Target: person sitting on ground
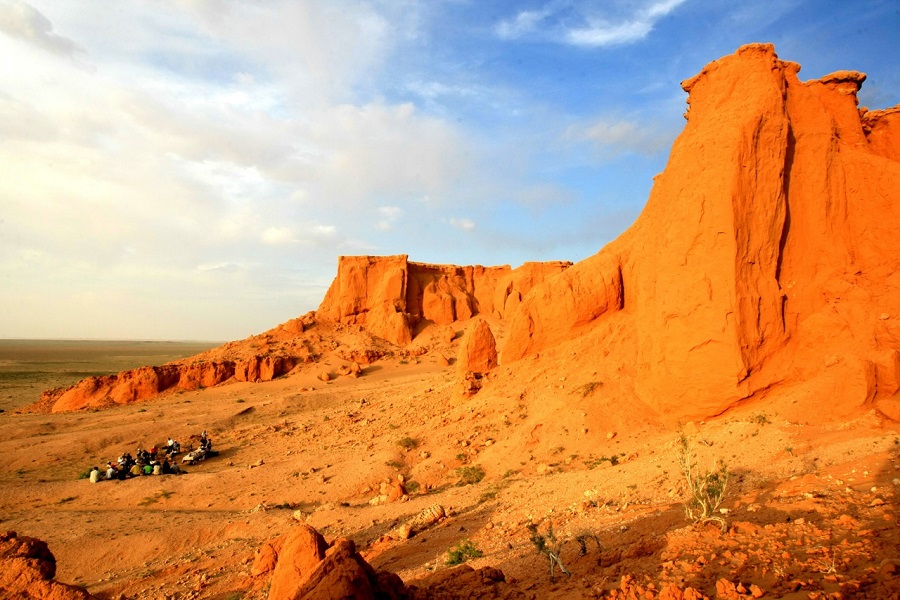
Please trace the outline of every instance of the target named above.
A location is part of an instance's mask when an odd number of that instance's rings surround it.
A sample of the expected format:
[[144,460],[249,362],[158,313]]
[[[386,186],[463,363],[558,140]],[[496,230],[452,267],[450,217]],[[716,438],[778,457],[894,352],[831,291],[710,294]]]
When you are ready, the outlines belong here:
[[89,478],[91,483],[98,483],[102,477],[100,472],[97,466],[94,466],[90,472]]
[[161,475],[162,471],[162,466],[159,462],[153,461],[152,466],[152,474],[155,475]]
[[164,459],[164,460],[161,466],[161,474],[170,474],[172,473],[171,464],[170,464],[168,459]]
[[106,479],[108,480],[112,480],[116,478],[117,471],[116,470],[110,462],[107,463]]
[[133,476],[137,476],[141,475],[142,471],[141,467],[138,463],[134,463],[131,467],[130,471],[130,475]]
[[152,475],[153,473],[153,466],[148,463],[148,464],[144,465],[143,470],[143,475]]

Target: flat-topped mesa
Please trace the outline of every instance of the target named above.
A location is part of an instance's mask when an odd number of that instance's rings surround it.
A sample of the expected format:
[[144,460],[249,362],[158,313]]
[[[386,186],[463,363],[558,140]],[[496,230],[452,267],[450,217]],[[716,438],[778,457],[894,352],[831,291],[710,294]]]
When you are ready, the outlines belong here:
[[674,143],[666,169],[656,180],[646,207],[633,226],[598,253],[530,291],[511,320],[500,362],[509,362],[585,333],[616,330],[615,338],[599,336],[603,371],[616,378],[622,369],[631,374],[636,397],[672,421],[715,416],[746,399],[770,393],[779,386],[804,383],[803,396],[835,416],[874,408],[900,420],[900,246],[895,239],[900,225],[900,107],[874,112],[858,109],[856,94],[865,75],[846,70],[806,83],[798,79],[799,65],[778,59],[771,44],[752,44],[706,66],[700,74],[682,83],[689,96],[686,128]]
[[410,262],[407,255],[387,256],[339,256],[338,273],[316,313],[317,319],[364,326],[372,334],[400,346],[409,344],[420,321],[427,321],[437,324],[446,324],[469,319],[478,314],[485,314],[503,318],[514,309],[531,288],[568,268],[572,263],[560,261],[526,263],[514,270],[509,266],[468,266],[438,265]]

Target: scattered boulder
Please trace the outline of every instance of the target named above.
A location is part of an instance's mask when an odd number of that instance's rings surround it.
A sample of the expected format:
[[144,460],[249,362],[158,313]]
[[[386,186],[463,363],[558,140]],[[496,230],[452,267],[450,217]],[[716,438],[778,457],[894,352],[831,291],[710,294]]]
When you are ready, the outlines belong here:
[[337,374],[341,376],[349,376],[354,378],[358,378],[362,373],[362,369],[358,362],[352,362],[347,365],[341,365],[337,370]]
[[38,539],[29,537],[19,537],[15,531],[0,532],[0,597],[21,600],[89,600],[96,598],[82,588],[53,581],[56,571],[56,562],[46,543]]
[[530,598],[533,594],[526,594],[507,582],[503,572],[493,567],[485,567],[477,570],[469,565],[463,564],[450,569],[440,571],[420,580],[410,583],[408,587],[410,598],[414,600],[454,600],[460,598],[477,598],[486,600],[495,599]]
[[411,519],[393,530],[388,536],[395,539],[407,539],[415,535],[440,522],[448,516],[443,506],[435,504],[419,512]]
[[393,483],[387,495],[387,502],[405,501],[409,498],[407,490],[405,486],[405,479],[402,474],[398,474],[396,479]]
[[357,553],[354,542],[345,538],[338,538],[329,546],[316,530],[306,524],[295,526],[284,538],[268,543],[261,548],[252,572],[262,574],[272,571],[272,579],[268,596],[269,600],[312,600],[324,598],[353,598],[358,600],[381,599],[389,600],[407,598],[407,592],[401,579],[393,573],[377,572]]

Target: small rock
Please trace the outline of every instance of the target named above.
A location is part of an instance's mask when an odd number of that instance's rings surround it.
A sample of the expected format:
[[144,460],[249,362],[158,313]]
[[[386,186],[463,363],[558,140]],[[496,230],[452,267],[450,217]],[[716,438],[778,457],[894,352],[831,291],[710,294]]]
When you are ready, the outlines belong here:
[[398,540],[405,540],[410,538],[412,529],[408,523],[404,523],[396,528],[394,531],[396,535]]
[[874,507],[881,506],[885,504],[884,500],[880,498],[876,498],[872,500],[872,501],[869,505],[870,507]]
[[610,440],[615,438],[617,434],[616,432],[608,432],[606,435],[606,439]]

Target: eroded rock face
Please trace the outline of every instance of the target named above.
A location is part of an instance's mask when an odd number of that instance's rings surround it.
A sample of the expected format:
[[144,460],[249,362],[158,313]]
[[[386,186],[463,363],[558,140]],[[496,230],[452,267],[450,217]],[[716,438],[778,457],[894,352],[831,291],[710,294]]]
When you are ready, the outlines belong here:
[[38,539],[27,537],[19,537],[13,530],[0,534],[0,597],[24,600],[90,600],[95,597],[81,588],[53,581],[56,571],[56,562],[46,543]]
[[[327,545],[323,537],[313,528],[304,524],[300,524],[293,527],[284,539],[279,543],[268,545],[275,552],[273,575],[269,595],[269,600],[293,600],[300,582],[307,579],[320,562],[325,558]],[[271,555],[270,551],[262,555]]]
[[171,389],[192,390],[217,385],[234,377],[237,381],[269,381],[287,372],[299,362],[299,358],[282,356],[258,356],[244,361],[206,362],[146,367],[130,370],[114,375],[89,377],[71,387],[45,391],[36,408],[54,412],[62,412],[87,408],[99,408],[136,402],[153,397]]
[[506,266],[494,267],[437,265],[409,262],[406,255],[378,257],[366,256],[343,256],[339,258],[338,273],[316,313],[316,318],[347,324],[364,325],[369,332],[397,345],[406,345],[411,341],[416,325],[423,320],[442,325],[469,319],[478,314],[494,315],[503,318],[534,285],[568,268],[571,262],[527,263],[516,269]]
[[268,596],[269,600],[312,600],[322,598],[351,598],[362,600],[379,598],[388,599],[407,598],[406,589],[399,577],[391,573],[377,572],[359,555],[353,542],[345,538],[338,538],[329,546],[315,529],[305,524],[295,525],[285,537],[263,546],[253,567],[253,573],[259,575],[267,573],[271,564],[272,578]]
[[635,395],[669,421],[717,416],[739,401],[784,385],[807,381],[806,395],[828,397],[826,410],[838,414],[873,405],[886,414],[897,414],[900,346],[900,245],[895,240],[900,221],[900,119],[897,108],[874,112],[858,110],[856,94],[865,76],[849,70],[804,83],[798,79],[799,65],[778,59],[771,45],[753,44],[714,62],[682,85],[689,94],[688,124],[674,144],[666,170],[657,177],[646,208],[632,227],[595,255],[530,290],[513,316],[500,360],[510,362],[598,328],[617,333],[604,360],[626,366],[633,375]]

